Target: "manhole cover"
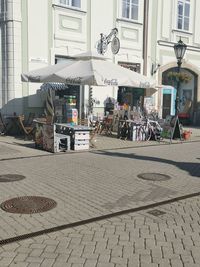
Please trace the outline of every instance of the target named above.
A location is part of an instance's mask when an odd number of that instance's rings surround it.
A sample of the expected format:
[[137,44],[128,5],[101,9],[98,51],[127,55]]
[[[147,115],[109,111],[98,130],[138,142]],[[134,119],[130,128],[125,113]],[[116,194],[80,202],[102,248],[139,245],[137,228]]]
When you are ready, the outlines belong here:
[[152,210],[148,212],[146,212],[150,214],[158,217],[159,216],[166,214],[167,213],[160,210],[154,209],[156,210]]
[[26,178],[25,176],[16,174],[2,174],[4,175],[0,175],[0,182],[9,182],[18,181]]
[[19,197],[8,200],[2,203],[1,206],[2,209],[7,212],[14,213],[26,214],[39,213],[47,211],[54,208],[57,204],[54,200],[48,198],[37,196],[22,196],[24,197]]
[[159,173],[142,173],[138,175],[139,176],[137,177],[145,180],[158,181],[163,181],[171,179],[171,177],[167,175]]

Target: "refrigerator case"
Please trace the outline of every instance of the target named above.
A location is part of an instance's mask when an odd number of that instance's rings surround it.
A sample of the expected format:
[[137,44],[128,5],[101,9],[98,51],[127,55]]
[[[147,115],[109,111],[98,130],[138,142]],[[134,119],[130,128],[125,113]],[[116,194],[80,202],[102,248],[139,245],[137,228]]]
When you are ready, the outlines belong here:
[[78,123],[78,110],[76,109],[70,109],[68,110],[67,111],[67,123],[69,123],[73,125],[77,125]]

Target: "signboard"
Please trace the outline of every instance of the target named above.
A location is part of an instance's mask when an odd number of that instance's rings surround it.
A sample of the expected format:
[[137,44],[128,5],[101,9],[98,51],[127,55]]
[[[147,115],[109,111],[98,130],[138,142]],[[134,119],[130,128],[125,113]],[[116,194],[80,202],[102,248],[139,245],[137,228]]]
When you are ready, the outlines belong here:
[[170,117],[166,118],[165,125],[164,123],[162,137],[164,138],[168,138],[172,140],[173,139],[182,139],[180,125],[179,121],[178,116],[168,116]]

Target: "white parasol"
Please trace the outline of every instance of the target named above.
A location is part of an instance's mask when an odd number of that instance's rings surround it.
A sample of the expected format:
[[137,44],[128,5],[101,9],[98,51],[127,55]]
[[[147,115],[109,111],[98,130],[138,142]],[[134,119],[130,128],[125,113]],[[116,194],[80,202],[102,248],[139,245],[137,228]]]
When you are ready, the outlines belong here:
[[111,62],[107,61],[105,57],[98,54],[94,52],[87,52],[75,56],[73,61],[55,64],[55,65],[47,67],[26,73],[21,74],[22,81],[31,82],[57,82],[75,85],[105,86],[123,86],[141,88],[155,88],[155,80],[152,79],[120,66]]

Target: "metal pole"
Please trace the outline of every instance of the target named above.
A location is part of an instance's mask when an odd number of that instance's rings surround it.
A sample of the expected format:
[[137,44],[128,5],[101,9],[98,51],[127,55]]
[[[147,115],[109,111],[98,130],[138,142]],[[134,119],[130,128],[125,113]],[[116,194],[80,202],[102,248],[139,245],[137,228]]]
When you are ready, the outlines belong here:
[[[175,115],[177,116],[179,111],[180,105],[179,107],[180,103],[179,96],[180,91],[179,93],[180,87],[180,78],[178,75],[177,86],[177,90],[175,104]],[[181,64],[182,64],[181,60],[178,60],[177,65],[178,65],[178,69],[177,73],[179,74],[181,69]]]
[[147,75],[147,61],[148,39],[148,25],[149,9],[149,0],[145,0],[144,3],[144,13],[143,26],[144,24],[143,29],[143,75]]

